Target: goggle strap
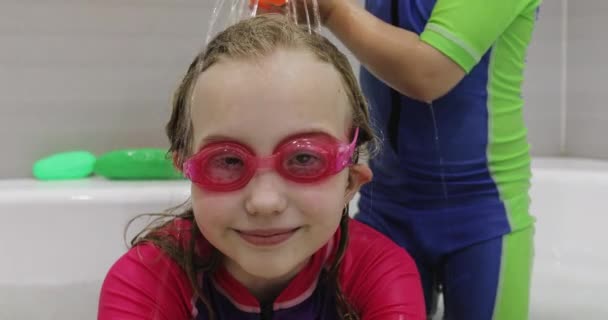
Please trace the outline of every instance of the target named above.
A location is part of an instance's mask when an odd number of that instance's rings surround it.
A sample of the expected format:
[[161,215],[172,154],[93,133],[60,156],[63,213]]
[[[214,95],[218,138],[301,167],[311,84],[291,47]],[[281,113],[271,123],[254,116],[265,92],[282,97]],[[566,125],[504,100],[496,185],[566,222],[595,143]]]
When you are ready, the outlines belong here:
[[351,164],[352,160],[352,156],[355,150],[359,132],[358,126],[355,130],[354,136],[352,141],[349,145],[344,147],[339,150],[337,157],[336,166],[335,171],[339,171]]

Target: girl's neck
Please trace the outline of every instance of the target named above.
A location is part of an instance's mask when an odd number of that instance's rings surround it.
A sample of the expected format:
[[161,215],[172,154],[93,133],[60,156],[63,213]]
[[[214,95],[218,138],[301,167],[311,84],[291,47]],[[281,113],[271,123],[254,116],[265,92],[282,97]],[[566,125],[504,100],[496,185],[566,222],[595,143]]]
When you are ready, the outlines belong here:
[[309,260],[306,260],[288,274],[272,279],[262,278],[252,275],[233,262],[226,258],[225,264],[226,270],[238,281],[249,290],[252,295],[262,304],[272,303],[289,284],[292,279],[305,267]]

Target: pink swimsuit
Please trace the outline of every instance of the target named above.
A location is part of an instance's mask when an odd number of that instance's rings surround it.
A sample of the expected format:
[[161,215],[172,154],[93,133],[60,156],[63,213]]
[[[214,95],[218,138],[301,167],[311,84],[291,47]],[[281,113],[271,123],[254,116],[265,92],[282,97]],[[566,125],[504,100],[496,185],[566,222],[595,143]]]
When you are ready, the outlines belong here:
[[[376,231],[352,219],[349,226],[349,243],[341,266],[339,282],[344,295],[364,320],[426,320],[424,303],[419,274],[413,261],[404,250]],[[98,320],[131,319],[159,319],[168,320],[191,319],[209,319],[205,305],[195,298],[191,284],[182,268],[153,244],[145,243],[132,248],[116,262],[109,272],[102,287],[98,316]],[[205,276],[201,281],[200,290],[211,302],[217,319],[251,319],[328,320],[338,319],[334,291],[328,289],[326,284],[318,279],[329,266],[339,238],[338,231],[332,240],[313,255],[309,263],[292,281],[272,304],[261,305],[244,286],[234,279],[225,269],[221,268],[210,278]],[[180,220],[173,223],[172,234],[180,241],[187,243],[191,221]],[[201,238],[198,248],[209,248],[209,244]]]

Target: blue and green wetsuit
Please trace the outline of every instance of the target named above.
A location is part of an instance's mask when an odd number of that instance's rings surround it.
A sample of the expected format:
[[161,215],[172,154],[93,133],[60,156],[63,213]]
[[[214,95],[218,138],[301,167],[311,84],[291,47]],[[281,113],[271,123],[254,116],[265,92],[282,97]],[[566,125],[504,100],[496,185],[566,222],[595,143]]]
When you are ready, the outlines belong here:
[[399,94],[362,67],[360,77],[361,84],[370,104],[373,122],[384,141],[380,154],[369,161],[375,176],[372,182],[362,189],[357,218],[383,232],[408,250],[415,257],[423,279],[428,312],[432,311],[435,290],[438,284],[443,288],[447,318],[456,320],[527,319],[529,288],[533,252],[532,245],[534,218],[529,214],[530,159],[521,92],[527,48],[532,36],[540,0],[487,1],[483,0],[366,0],[366,9],[384,21],[419,34],[421,39],[453,60],[467,73],[464,79],[446,95],[430,103],[420,102]]

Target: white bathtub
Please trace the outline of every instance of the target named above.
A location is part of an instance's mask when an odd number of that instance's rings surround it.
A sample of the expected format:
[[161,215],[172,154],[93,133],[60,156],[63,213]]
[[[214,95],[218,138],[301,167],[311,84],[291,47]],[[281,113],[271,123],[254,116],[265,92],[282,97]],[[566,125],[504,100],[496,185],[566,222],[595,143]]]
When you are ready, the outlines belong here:
[[603,320],[608,319],[608,222],[608,201],[608,185],[608,162],[581,160],[536,159],[534,163],[534,175],[532,191],[532,212],[537,218],[536,251],[531,302],[531,319],[551,320]]
[[[179,203],[187,198],[189,188],[185,182],[111,182],[99,179],[81,181],[44,183],[25,180],[0,181],[0,319],[14,320],[25,319],[56,319],[67,320],[95,319],[99,287],[107,269],[124,250],[123,233],[126,222],[138,213],[157,212]],[[532,195],[533,199],[532,211],[537,217],[536,255],[533,285],[531,319],[538,320],[608,319],[608,297],[604,292],[608,286],[608,255],[605,247],[608,243],[608,218],[604,213],[601,199],[608,196],[608,163],[577,160],[535,159]]]
[[68,182],[38,182],[30,180],[0,181],[0,320],[40,319],[75,320],[96,319],[97,300],[101,282],[110,265],[124,252],[126,247],[123,237],[124,228],[129,219],[140,213],[160,212],[187,199],[190,187],[183,181],[159,182],[112,182],[100,179],[92,179]]

